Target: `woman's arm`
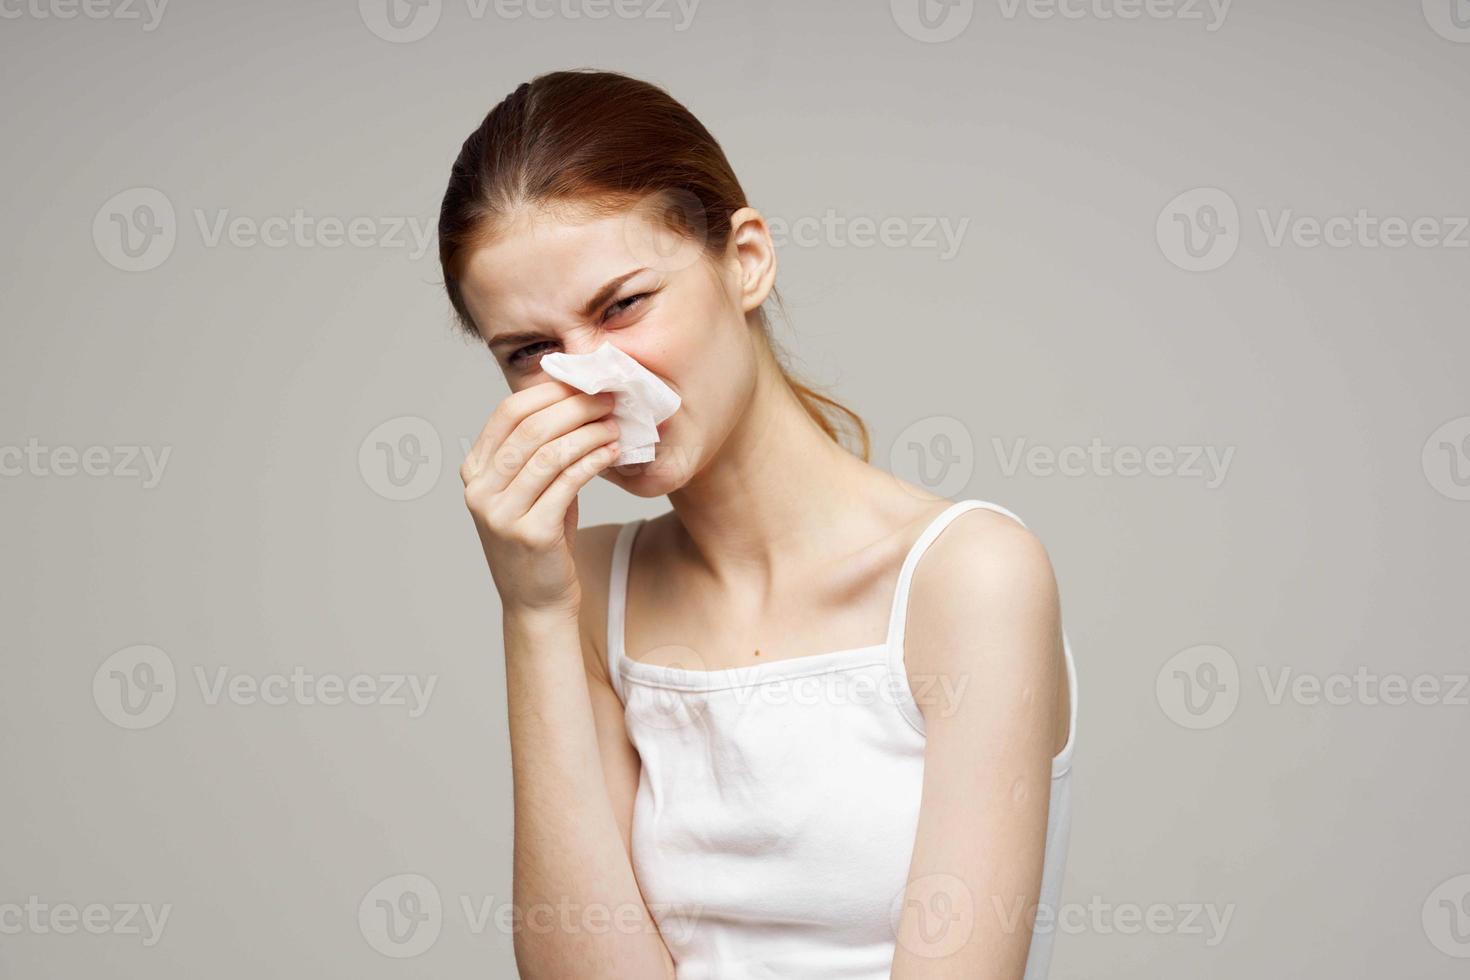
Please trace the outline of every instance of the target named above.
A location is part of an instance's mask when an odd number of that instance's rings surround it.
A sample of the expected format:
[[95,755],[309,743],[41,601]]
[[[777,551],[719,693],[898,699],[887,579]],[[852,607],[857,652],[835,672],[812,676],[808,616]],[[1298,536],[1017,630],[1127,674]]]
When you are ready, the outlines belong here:
[[607,612],[607,588],[613,548],[621,525],[605,524],[582,529],[578,537],[578,565],[585,570],[580,578],[594,586],[584,600],[582,614],[584,663],[605,784],[623,844],[631,862],[632,819],[641,772],[641,761],[627,734],[623,703],[613,689],[608,673],[608,657],[605,647]]
[[613,740],[607,698],[618,699],[604,681],[588,676],[577,621],[551,617],[509,616],[505,623],[507,685],[514,787],[514,904],[521,918],[514,943],[520,975],[527,980],[658,978],[674,976],[671,957],[640,893],[628,853],[626,822],[615,815],[613,795],[631,811],[627,746],[619,714],[617,735],[627,752]]
[[934,542],[916,571],[908,621],[905,658],[914,691],[935,692],[920,698],[927,739],[921,808],[892,974],[894,980],[1019,980],[1023,978],[1041,886],[1053,756],[1065,740],[1066,713],[1059,710],[1065,678],[1057,587],[1046,553],[1032,533],[1000,514],[981,512],[957,522]]
[[[501,602],[514,792],[514,944],[520,975],[528,980],[671,978],[671,959],[639,891],[605,776],[598,729],[608,730],[606,702],[589,683],[584,634],[584,572],[590,541],[577,538],[577,492],[616,458],[617,425],[609,417],[613,398],[587,395],[558,381],[516,391],[497,406],[460,469],[466,495]],[[627,785],[626,759],[617,785]]]

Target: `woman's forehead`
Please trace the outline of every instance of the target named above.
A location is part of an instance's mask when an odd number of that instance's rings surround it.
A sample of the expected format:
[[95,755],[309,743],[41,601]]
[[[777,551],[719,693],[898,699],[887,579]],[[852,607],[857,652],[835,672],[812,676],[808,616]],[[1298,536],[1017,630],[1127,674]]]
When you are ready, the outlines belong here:
[[611,215],[574,220],[545,217],[518,220],[500,228],[492,239],[476,248],[468,255],[461,284],[467,298],[489,307],[526,302],[535,306],[566,307],[578,306],[603,283],[635,266],[633,253],[623,216]]
[[[667,257],[663,245],[640,249],[630,245],[616,218],[586,223],[579,228],[541,228],[530,239],[508,236],[472,254],[460,283],[462,296],[478,333],[487,343],[504,335],[557,334],[595,320],[598,311],[629,291],[648,291],[679,277],[688,263],[682,260],[674,268],[661,268]],[[526,244],[533,239],[541,243],[536,248]]]

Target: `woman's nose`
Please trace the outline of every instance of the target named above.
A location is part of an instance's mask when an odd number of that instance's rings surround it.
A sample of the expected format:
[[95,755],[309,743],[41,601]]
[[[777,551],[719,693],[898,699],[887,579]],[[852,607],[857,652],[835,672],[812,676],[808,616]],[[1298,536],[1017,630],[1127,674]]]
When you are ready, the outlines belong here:
[[606,344],[611,344],[611,341],[596,337],[582,337],[563,341],[563,352],[570,355],[584,355],[593,353]]

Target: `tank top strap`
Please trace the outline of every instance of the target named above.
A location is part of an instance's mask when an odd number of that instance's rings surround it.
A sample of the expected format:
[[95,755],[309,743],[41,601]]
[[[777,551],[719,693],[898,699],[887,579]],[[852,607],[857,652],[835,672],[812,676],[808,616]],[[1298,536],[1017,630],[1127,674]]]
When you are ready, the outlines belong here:
[[[952,521],[967,511],[979,509],[989,510],[1006,516],[1025,526],[1017,515],[1000,505],[976,499],[964,499],[954,503],[942,511],[932,519],[909,550],[901,567],[893,599],[887,635],[885,642],[891,675],[906,693],[909,689],[904,659],[904,641],[911,585],[919,560],[933,542]],[[925,731],[922,716],[912,695],[898,699],[898,704],[909,723],[920,732]]]
[[640,518],[621,525],[614,543],[609,580],[606,620],[606,641],[607,667],[610,684],[621,702],[625,700],[621,675],[619,667],[624,651],[626,597],[632,548],[637,532],[646,519]]

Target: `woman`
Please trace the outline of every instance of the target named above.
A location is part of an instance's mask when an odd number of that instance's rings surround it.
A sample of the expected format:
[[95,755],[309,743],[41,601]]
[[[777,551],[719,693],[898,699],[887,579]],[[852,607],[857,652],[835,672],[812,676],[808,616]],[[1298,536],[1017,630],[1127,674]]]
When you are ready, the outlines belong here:
[[[774,350],[762,304],[773,295],[777,260],[766,221],[747,201],[717,141],[662,89],[615,73],[580,71],[545,74],[510,94],[466,141],[453,167],[440,218],[441,259],[449,298],[461,324],[492,351],[512,392],[494,411],[461,467],[467,498],[502,605],[515,801],[515,953],[524,978],[1036,978],[1046,974],[1051,930],[1035,911],[1054,909],[1064,860],[1075,690],[1053,573],[1041,544],[1006,510],[987,503],[941,499],[869,465],[866,428],[849,410],[790,377]],[[607,341],[628,354],[680,394],[683,407],[662,425],[654,461],[618,467],[612,395],[587,395],[539,370],[542,353],[587,354]],[[673,510],[651,520],[578,528],[577,490],[599,475],[638,497],[668,496]],[[845,419],[861,436],[861,458],[839,445],[837,421]]]

